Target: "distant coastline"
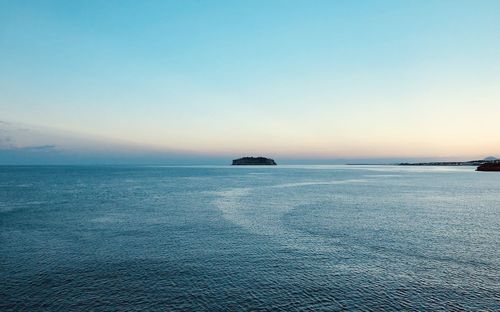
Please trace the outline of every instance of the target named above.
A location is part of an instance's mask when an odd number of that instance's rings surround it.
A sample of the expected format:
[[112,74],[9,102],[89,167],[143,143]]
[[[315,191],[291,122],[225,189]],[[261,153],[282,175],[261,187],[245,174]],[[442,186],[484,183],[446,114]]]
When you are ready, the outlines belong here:
[[347,165],[386,165],[409,166],[474,166],[478,166],[492,164],[500,164],[500,159],[493,157],[488,157],[481,160],[457,161],[446,161],[424,162],[413,162],[391,163],[393,164],[388,163],[384,164],[376,163],[347,163]]
[[400,163],[397,165],[402,166],[478,166],[482,164],[487,163],[494,162],[494,160],[470,160],[472,161],[452,162],[428,162],[410,163],[404,162],[406,163]]

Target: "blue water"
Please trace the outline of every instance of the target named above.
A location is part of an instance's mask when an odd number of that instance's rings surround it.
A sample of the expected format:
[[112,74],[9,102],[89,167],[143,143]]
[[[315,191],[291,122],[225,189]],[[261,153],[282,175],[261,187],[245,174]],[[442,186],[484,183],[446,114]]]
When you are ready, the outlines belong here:
[[173,310],[192,311],[291,310],[314,311],[357,310],[361,311],[394,310],[473,310],[500,311],[500,174],[474,172],[472,168],[367,166],[216,167],[97,167],[0,167],[0,311],[164,311]]

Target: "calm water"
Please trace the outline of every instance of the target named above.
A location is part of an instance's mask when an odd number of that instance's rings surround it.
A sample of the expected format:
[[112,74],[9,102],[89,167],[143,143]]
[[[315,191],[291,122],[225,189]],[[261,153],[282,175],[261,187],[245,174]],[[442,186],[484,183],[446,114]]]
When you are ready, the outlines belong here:
[[0,311],[104,310],[108,311],[171,310],[284,310],[324,311],[347,310],[375,311],[380,310],[500,310],[500,174],[474,172],[472,168],[439,168],[375,166],[304,166],[288,167],[0,167]]

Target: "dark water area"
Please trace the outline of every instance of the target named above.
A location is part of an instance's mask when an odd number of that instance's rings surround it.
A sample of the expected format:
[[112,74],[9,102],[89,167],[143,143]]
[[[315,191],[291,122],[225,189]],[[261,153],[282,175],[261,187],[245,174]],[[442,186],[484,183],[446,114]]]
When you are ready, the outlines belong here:
[[56,167],[0,167],[0,311],[7,311],[302,311],[428,311],[432,310],[469,311],[500,311],[500,174],[474,172],[473,168],[370,166],[188,167]]

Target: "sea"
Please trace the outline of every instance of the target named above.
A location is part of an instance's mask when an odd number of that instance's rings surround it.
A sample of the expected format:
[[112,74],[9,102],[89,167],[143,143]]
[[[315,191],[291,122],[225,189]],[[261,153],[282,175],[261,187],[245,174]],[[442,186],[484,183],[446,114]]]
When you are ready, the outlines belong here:
[[333,166],[236,166],[0,166],[0,311],[500,311],[500,173],[474,171],[473,167]]

